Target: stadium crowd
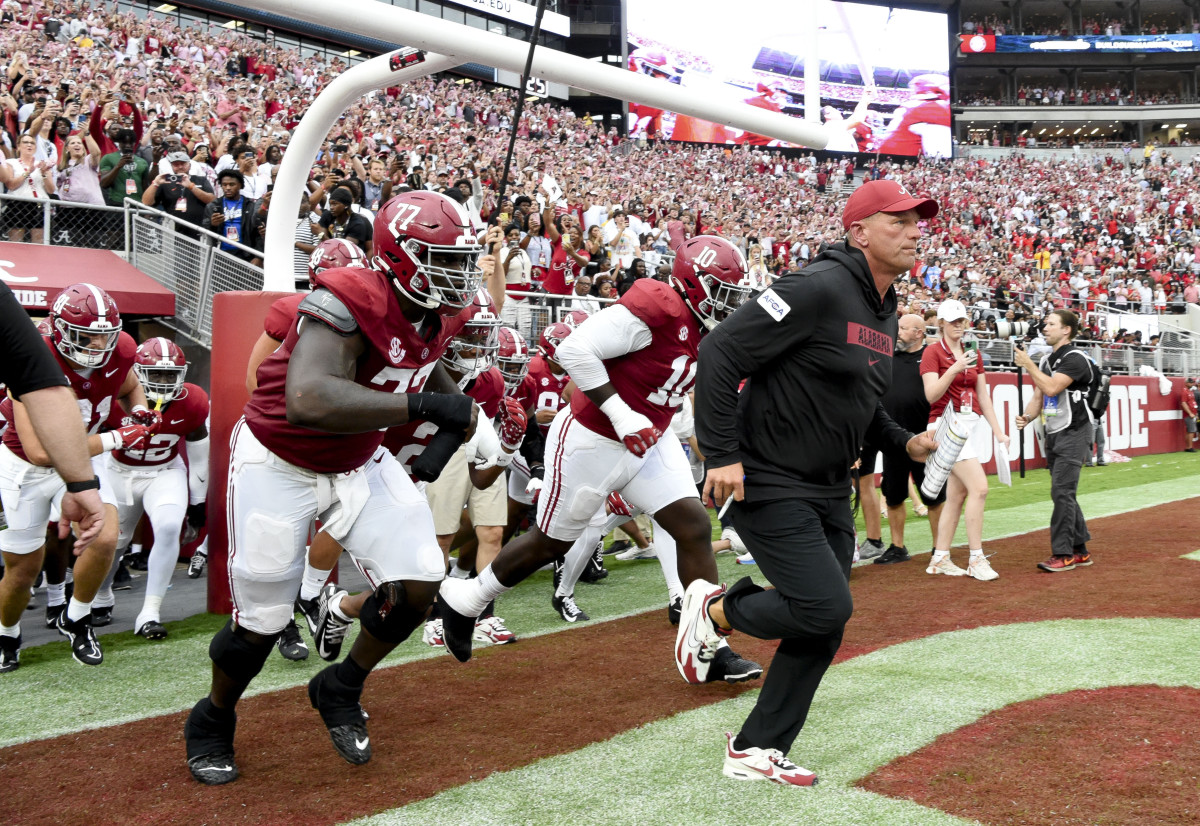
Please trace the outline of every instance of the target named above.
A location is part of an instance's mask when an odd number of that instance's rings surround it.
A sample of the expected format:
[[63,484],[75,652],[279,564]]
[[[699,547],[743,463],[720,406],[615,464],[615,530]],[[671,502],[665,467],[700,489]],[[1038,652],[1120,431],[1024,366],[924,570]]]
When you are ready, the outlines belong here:
[[[917,306],[954,296],[1004,312],[1003,290],[1028,314],[1058,305],[1086,310],[1102,302],[1133,311],[1178,310],[1196,299],[1197,255],[1194,184],[1200,158],[1155,149],[1144,167],[1128,169],[1120,156],[1064,164],[1017,156],[998,161],[965,159],[897,163],[864,157],[857,171],[847,160],[763,148],[624,143],[618,129],[546,102],[529,106],[522,120],[504,203],[496,202],[513,102],[512,91],[429,77],[365,97],[351,107],[332,131],[310,175],[311,207],[297,252],[298,278],[313,241],[343,234],[369,246],[369,216],[385,195],[411,188],[445,191],[465,201],[480,230],[492,217],[517,226],[530,271],[509,283],[568,295],[574,286],[550,275],[565,240],[590,278],[593,297],[618,284],[639,257],[653,276],[675,236],[711,233],[728,237],[768,277],[804,264],[841,235],[837,216],[851,178],[896,178],[937,198],[946,206],[928,228],[923,259],[902,289],[902,304]],[[57,197],[119,204],[126,195],[162,205],[154,186],[175,167],[195,182],[197,223],[215,211],[206,199],[237,177],[241,194],[265,210],[268,190],[292,132],[312,98],[346,66],[338,57],[325,63],[225,29],[203,31],[75,0],[39,6],[9,3],[11,22],[0,35],[7,61],[3,143],[9,192],[51,194],[40,181],[57,179]],[[30,170],[19,157],[18,138],[30,130],[38,139]],[[547,173],[561,191],[543,214]],[[574,242],[559,216],[581,228]],[[342,216],[365,211],[366,221],[357,222]]]

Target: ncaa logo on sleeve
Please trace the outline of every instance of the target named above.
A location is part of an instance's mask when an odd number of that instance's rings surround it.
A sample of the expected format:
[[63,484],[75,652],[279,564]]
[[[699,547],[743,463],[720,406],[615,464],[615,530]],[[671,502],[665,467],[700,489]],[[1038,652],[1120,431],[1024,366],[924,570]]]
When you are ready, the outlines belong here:
[[781,321],[791,310],[790,306],[772,289],[767,289],[758,297],[757,301],[776,322]]

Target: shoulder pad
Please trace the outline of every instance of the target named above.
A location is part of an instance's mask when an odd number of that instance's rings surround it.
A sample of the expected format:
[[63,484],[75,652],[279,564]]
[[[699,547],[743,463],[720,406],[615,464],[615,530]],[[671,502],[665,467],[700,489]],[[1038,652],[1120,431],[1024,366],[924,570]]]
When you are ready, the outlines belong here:
[[298,313],[321,321],[341,335],[350,335],[358,330],[357,321],[343,302],[327,288],[318,288],[304,298],[298,308]]

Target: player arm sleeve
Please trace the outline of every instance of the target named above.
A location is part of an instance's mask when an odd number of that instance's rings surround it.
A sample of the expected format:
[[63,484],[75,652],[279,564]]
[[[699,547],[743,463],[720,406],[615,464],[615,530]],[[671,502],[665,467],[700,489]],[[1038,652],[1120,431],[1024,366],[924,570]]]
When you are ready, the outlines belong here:
[[651,344],[652,336],[649,326],[622,305],[613,306],[590,318],[559,345],[556,355],[557,359],[581,391],[589,391],[609,383],[610,379],[602,361],[645,348]]
[[202,439],[187,442],[187,451],[189,470],[188,480],[189,498],[189,505],[194,505],[204,502],[207,498],[209,473],[209,455],[210,439],[207,435]]
[[521,445],[519,451],[529,467],[536,465],[544,464],[545,439],[540,427],[537,422],[536,416],[530,416],[528,420],[525,435]]

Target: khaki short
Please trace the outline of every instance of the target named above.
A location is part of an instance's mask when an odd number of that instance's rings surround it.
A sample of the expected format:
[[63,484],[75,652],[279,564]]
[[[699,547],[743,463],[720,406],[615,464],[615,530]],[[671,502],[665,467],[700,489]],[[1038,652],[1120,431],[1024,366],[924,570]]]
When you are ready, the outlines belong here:
[[468,471],[465,445],[457,451],[448,463],[437,480],[427,485],[426,494],[433,516],[436,533],[440,536],[455,534],[460,526],[464,505],[474,526],[503,526],[507,524],[507,482],[504,474],[500,475],[493,484],[485,490],[478,490],[471,483]]

